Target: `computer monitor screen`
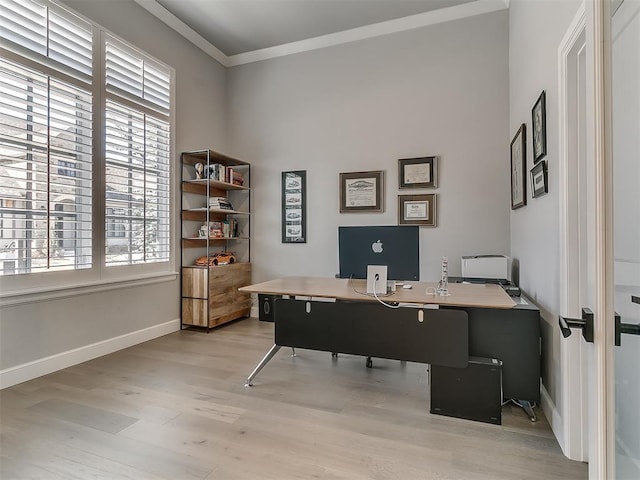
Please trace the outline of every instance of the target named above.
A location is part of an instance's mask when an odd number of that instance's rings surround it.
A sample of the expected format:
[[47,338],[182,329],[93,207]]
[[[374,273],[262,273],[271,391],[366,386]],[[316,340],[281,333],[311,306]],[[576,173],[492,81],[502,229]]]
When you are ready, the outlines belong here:
[[339,278],[350,278],[363,279],[367,278],[367,265],[387,265],[387,279],[392,280],[419,280],[420,265],[419,260],[419,226],[338,226],[339,246]]

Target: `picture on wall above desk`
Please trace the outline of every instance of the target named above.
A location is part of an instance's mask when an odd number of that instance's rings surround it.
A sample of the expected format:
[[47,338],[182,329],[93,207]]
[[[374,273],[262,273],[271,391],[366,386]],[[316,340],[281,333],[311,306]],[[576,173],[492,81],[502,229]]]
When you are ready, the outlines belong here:
[[306,243],[306,171],[290,171],[288,172],[282,172],[282,243]]
[[535,165],[530,172],[531,176],[532,192],[533,199],[534,198],[541,196],[548,192],[548,186],[547,169],[546,160],[543,160]]
[[526,126],[523,122],[511,142],[510,148],[511,152],[511,206],[512,210],[526,205],[526,130]]
[[360,172],[340,173],[340,213],[359,212],[374,212],[379,213],[384,211],[383,199],[384,199],[384,171],[370,171],[368,172]]
[[421,194],[419,195],[402,195],[398,196],[398,225],[412,225],[429,226],[433,227],[437,226],[437,194]]
[[417,188],[433,188],[437,187],[437,157],[432,156],[430,157],[413,158],[403,159],[399,159],[399,169],[398,176],[400,189]]
[[532,110],[533,150],[533,154],[534,164],[545,156],[547,152],[546,137],[546,95],[544,89],[541,93]]

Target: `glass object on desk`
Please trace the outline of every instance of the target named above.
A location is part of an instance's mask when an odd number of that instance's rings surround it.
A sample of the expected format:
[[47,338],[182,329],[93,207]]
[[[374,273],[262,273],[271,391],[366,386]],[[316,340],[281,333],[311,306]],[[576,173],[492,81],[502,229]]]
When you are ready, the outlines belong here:
[[448,290],[448,258],[445,256],[442,257],[441,275],[441,279],[438,284],[436,291],[437,294],[441,296],[449,296],[450,294]]

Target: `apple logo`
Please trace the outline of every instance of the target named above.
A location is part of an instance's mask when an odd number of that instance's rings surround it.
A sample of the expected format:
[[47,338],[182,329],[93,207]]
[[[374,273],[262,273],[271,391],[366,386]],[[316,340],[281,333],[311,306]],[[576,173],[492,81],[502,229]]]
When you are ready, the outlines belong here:
[[382,253],[383,251],[383,245],[381,241],[379,240],[377,240],[377,241],[373,243],[371,247],[374,253]]

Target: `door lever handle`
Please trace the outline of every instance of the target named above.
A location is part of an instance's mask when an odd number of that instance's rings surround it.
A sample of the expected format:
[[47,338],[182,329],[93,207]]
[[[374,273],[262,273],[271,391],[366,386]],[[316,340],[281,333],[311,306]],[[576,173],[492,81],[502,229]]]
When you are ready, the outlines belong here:
[[621,343],[621,334],[625,333],[626,334],[640,335],[640,324],[624,323],[621,322],[621,318],[619,314],[615,313],[615,345],[620,347]]
[[591,308],[582,308],[582,318],[578,319],[559,316],[559,324],[563,337],[566,338],[572,334],[571,328],[580,328],[582,331],[582,335],[585,340],[590,343],[593,343],[594,337],[594,332],[593,323],[594,315]]

